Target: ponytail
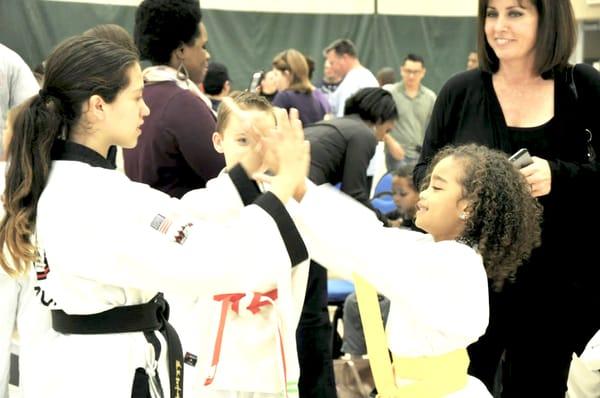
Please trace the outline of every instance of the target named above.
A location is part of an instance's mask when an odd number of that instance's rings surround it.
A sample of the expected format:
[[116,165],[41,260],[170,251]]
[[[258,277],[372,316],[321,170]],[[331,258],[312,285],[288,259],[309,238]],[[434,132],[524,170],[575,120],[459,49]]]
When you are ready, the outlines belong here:
[[62,42],[47,59],[44,87],[38,94],[16,109],[13,126],[13,136],[8,149],[8,169],[6,175],[6,185],[3,202],[6,212],[0,224],[0,267],[10,275],[15,276],[24,273],[38,255],[33,236],[35,232],[38,201],[47,183],[51,164],[51,155],[53,144],[58,138],[67,139],[69,134],[76,129],[81,119],[83,104],[93,95],[99,95],[108,103],[113,102],[119,93],[130,81],[126,70],[139,61],[136,53],[108,40],[77,35]]
[[[5,248],[0,253],[0,267],[11,276],[16,276],[25,272],[27,268],[36,258],[36,248],[32,238],[34,234],[38,200],[47,182],[50,168],[52,145],[63,129],[62,107],[58,99],[45,93],[41,90],[39,95],[35,96],[19,107],[13,121],[13,136],[8,148],[8,167],[6,175],[6,184],[3,202],[5,213],[0,225],[0,247]],[[7,253],[12,258],[10,262]]]

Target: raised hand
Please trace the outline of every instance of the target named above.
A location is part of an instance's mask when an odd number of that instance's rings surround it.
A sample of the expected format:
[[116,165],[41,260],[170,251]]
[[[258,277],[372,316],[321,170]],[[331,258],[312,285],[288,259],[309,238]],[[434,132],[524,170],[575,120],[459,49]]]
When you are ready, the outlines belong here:
[[298,111],[291,108],[289,116],[284,109],[276,108],[274,109],[277,122],[277,127],[274,132],[263,137],[263,141],[267,143],[268,147],[264,158],[268,162],[271,169],[275,174],[271,181],[271,191],[284,203],[299,190],[303,188],[308,174],[308,170],[310,162],[310,154],[308,142],[304,141],[304,135],[301,122],[298,117]]

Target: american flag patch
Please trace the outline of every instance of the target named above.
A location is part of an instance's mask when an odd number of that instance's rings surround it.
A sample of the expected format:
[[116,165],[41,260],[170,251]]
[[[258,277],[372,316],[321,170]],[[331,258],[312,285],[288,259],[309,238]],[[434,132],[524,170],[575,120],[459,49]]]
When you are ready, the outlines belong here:
[[166,234],[168,230],[172,223],[172,221],[160,214],[157,214],[154,218],[151,223],[151,227],[157,230],[163,234]]

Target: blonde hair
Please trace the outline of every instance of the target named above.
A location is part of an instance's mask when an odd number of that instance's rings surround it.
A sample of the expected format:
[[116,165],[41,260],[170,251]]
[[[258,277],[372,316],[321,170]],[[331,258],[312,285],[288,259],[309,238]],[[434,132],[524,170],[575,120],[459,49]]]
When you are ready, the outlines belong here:
[[289,49],[280,53],[273,59],[272,63],[273,67],[283,72],[287,71],[291,77],[291,81],[289,89],[295,91],[303,93],[311,93],[313,89],[308,77],[309,69],[306,57],[298,51],[294,49]]
[[[243,110],[259,110],[270,114],[274,117],[273,107],[270,102],[263,97],[255,93],[247,91],[234,91],[229,96],[238,107]],[[227,101],[223,101],[220,105],[218,109],[216,125],[216,131],[221,134],[225,131],[229,122],[232,111],[231,107],[227,105]]]

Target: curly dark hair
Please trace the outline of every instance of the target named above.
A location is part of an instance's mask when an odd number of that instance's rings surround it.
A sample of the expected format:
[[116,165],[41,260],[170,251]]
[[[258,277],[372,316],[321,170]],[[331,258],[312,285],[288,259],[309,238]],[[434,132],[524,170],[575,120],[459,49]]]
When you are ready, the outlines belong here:
[[183,43],[189,45],[193,45],[194,41],[200,34],[199,26],[202,16],[198,0],[144,0],[137,9],[135,18],[134,39],[142,59],[148,60],[154,65],[169,64],[172,52]]
[[459,239],[475,246],[482,257],[488,277],[492,282],[494,290],[498,291],[502,289],[506,280],[514,280],[517,269],[530,255],[533,249],[541,244],[542,206],[531,196],[530,189],[524,177],[508,160],[504,153],[480,145],[470,144],[456,147],[446,147],[439,151],[432,161],[428,172],[429,176],[437,163],[444,158],[451,156],[463,165],[463,174],[460,182],[463,186],[463,197],[470,203],[464,232]]

